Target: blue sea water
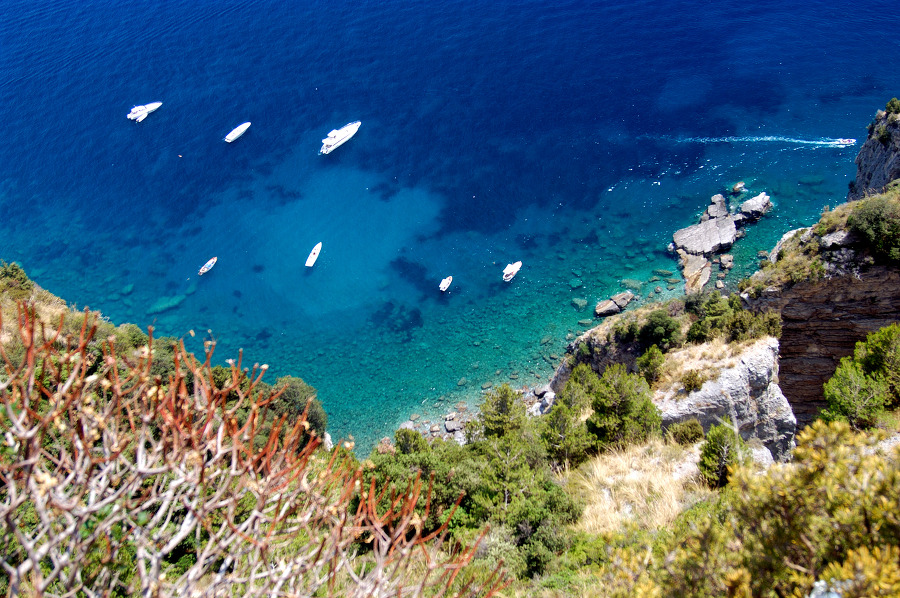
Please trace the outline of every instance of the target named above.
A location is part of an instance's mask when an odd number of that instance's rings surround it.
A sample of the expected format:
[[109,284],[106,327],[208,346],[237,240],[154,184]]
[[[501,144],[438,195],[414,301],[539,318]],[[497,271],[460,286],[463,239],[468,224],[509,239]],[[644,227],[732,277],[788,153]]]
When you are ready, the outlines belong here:
[[[649,282],[655,269],[678,270],[666,247],[674,230],[694,222],[711,197],[743,179],[752,193],[768,192],[776,209],[733,248],[739,265],[730,282],[752,270],[757,250],[768,249],[785,230],[814,222],[824,206],[841,203],[855,174],[853,160],[874,112],[900,91],[900,72],[889,63],[900,49],[895,2],[586,1],[235,1],[6,1],[0,28],[0,258],[21,263],[41,286],[77,305],[185,339],[193,350],[213,336],[219,364],[243,351],[245,364],[270,363],[269,382],[286,373],[300,376],[319,389],[335,437],[354,435],[364,450],[415,412],[432,421],[460,401],[475,403],[486,384],[536,385],[545,382],[571,336],[581,332],[595,302],[640,280],[642,298],[679,294],[662,282]],[[355,119],[364,123],[356,137],[329,156],[316,155],[326,132]],[[132,106],[156,101],[164,105],[140,124],[124,118]],[[241,140],[226,145],[223,136],[244,120],[254,123]],[[511,284],[501,282],[502,267],[519,259],[525,265]],[[324,248],[314,269],[302,266],[308,252],[320,240]],[[219,263],[201,279],[196,270],[213,255]],[[436,286],[449,274],[454,283],[445,295]],[[840,147],[836,138],[859,138],[856,146]]]

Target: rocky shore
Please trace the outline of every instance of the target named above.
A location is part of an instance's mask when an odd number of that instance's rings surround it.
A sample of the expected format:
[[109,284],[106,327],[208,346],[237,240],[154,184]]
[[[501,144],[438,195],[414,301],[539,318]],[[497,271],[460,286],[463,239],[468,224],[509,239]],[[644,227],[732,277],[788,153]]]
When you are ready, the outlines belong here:
[[[673,236],[673,241],[669,246],[669,252],[677,254],[684,279],[684,293],[689,294],[702,290],[711,278],[713,262],[718,263],[722,272],[721,278],[716,281],[716,288],[724,288],[724,272],[733,267],[733,256],[725,254],[715,260],[711,257],[729,249],[744,233],[740,229],[746,225],[757,221],[772,208],[770,197],[764,192],[741,203],[734,213],[723,194],[714,194],[708,207],[701,217],[699,223],[676,231]],[[732,188],[733,194],[743,194],[746,188],[741,184]]]

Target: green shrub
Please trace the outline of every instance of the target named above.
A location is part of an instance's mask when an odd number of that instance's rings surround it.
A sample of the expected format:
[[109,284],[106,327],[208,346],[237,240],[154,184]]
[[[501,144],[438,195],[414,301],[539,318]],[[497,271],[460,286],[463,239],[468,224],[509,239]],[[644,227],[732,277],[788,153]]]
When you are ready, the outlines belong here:
[[408,429],[398,429],[395,433],[394,440],[395,446],[399,453],[408,455],[410,454],[428,451],[430,447],[427,441],[421,433],[417,431]]
[[724,487],[727,483],[730,474],[729,469],[742,462],[747,450],[744,442],[733,426],[729,418],[725,417],[721,424],[712,426],[706,436],[706,440],[701,449],[699,467],[701,474],[711,488],[716,488]]
[[606,369],[591,393],[593,413],[586,422],[587,430],[593,435],[598,451],[643,441],[651,435],[659,433],[661,425],[661,415],[651,400],[651,391],[645,379],[639,375],[628,373],[624,365],[614,364]]
[[649,347],[655,344],[665,352],[676,345],[680,342],[680,324],[664,310],[655,310],[649,314],[646,322],[640,328],[638,334],[638,339],[643,347]]
[[891,139],[891,133],[889,129],[884,125],[879,125],[875,127],[874,135],[877,140],[884,145],[888,145]]
[[632,343],[637,339],[639,328],[637,322],[634,317],[629,316],[617,322],[612,331],[613,341],[621,343]]
[[820,415],[826,421],[845,421],[858,430],[870,428],[876,425],[885,408],[889,394],[889,386],[880,374],[867,375],[861,366],[849,357],[844,357],[833,376],[824,385],[824,397],[828,406]]
[[900,202],[896,198],[880,195],[859,202],[847,220],[851,230],[857,233],[865,240],[869,248],[876,257],[887,261],[900,262]]
[[888,101],[885,108],[885,112],[889,114],[900,114],[900,100],[895,97]]
[[869,334],[865,340],[857,343],[855,347],[853,359],[860,364],[864,372],[869,375],[881,375],[889,388],[890,398],[889,403],[894,406],[900,404],[900,324],[895,323]]
[[657,345],[653,345],[635,361],[639,371],[650,385],[657,380],[662,372],[662,369],[665,362],[665,358],[663,353]]
[[701,389],[707,378],[703,373],[698,370],[692,369],[685,372],[682,376],[682,383],[686,392],[689,393]]
[[487,393],[475,421],[471,422],[468,430],[473,439],[499,437],[509,433],[513,433],[525,426],[526,416],[525,406],[518,394],[508,385],[508,384],[504,384],[499,387]]
[[683,446],[690,445],[704,438],[704,432],[701,423],[696,418],[692,418],[685,421],[671,424],[666,430],[666,436],[676,443]]
[[576,466],[585,460],[592,443],[585,425],[581,420],[581,409],[574,410],[562,400],[557,400],[549,412],[539,419],[540,436],[554,469],[558,470]]
[[28,277],[24,270],[15,262],[10,263],[0,260],[0,293],[4,293],[11,299],[15,301],[25,299],[29,297],[34,288],[34,284]]

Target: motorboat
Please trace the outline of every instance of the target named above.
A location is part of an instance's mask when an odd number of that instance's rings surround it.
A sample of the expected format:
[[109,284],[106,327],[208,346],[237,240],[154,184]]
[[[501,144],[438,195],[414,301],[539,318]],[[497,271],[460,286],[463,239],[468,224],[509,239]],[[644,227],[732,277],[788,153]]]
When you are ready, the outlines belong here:
[[855,145],[856,141],[856,139],[846,138],[839,138],[841,139],[837,139],[836,144],[842,146],[844,146]]
[[344,126],[339,129],[336,129],[329,132],[327,137],[322,140],[323,145],[319,153],[321,155],[331,153],[333,150],[342,145],[352,137],[359,129],[361,125],[361,121],[355,121]]
[[225,136],[224,141],[230,143],[234,141],[244,134],[251,125],[251,122],[245,122],[235,128],[229,133]]
[[446,292],[452,282],[453,278],[452,276],[448,276],[442,280],[439,286],[440,291],[444,292],[445,290]]
[[217,261],[217,257],[213,257],[207,261],[200,269],[198,273],[200,276],[211,270]]
[[504,268],[503,273],[503,280],[507,282],[511,281],[512,279],[518,272],[522,266],[522,261],[516,261],[515,263],[509,264]]
[[322,247],[322,242],[318,242],[314,247],[310,253],[305,263],[305,267],[312,267],[315,263],[318,257]]
[[137,122],[142,122],[148,115],[158,109],[162,104],[162,102],[154,102],[149,104],[134,106],[126,117]]

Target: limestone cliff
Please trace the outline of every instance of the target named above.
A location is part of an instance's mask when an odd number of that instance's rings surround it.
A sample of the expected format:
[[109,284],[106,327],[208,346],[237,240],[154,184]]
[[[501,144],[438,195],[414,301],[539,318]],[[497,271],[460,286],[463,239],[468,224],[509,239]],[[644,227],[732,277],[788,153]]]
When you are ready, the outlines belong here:
[[[779,387],[778,339],[767,337],[742,347],[726,347],[717,352],[716,359],[704,364],[703,371],[715,374],[698,389],[686,394],[679,382],[658,389],[652,398],[661,411],[664,428],[674,423],[694,418],[698,419],[706,431],[727,416],[736,424],[741,435],[745,440],[758,439],[776,460],[783,460],[793,447],[796,419],[787,400]],[[677,359],[678,355],[671,355],[670,360]]]
[[870,194],[883,192],[885,187],[892,181],[900,178],[900,113],[893,108],[900,110],[900,105],[894,105],[895,99],[883,110],[879,110],[869,128],[869,133],[855,161],[857,168],[856,180],[851,184],[848,200],[854,200]]

